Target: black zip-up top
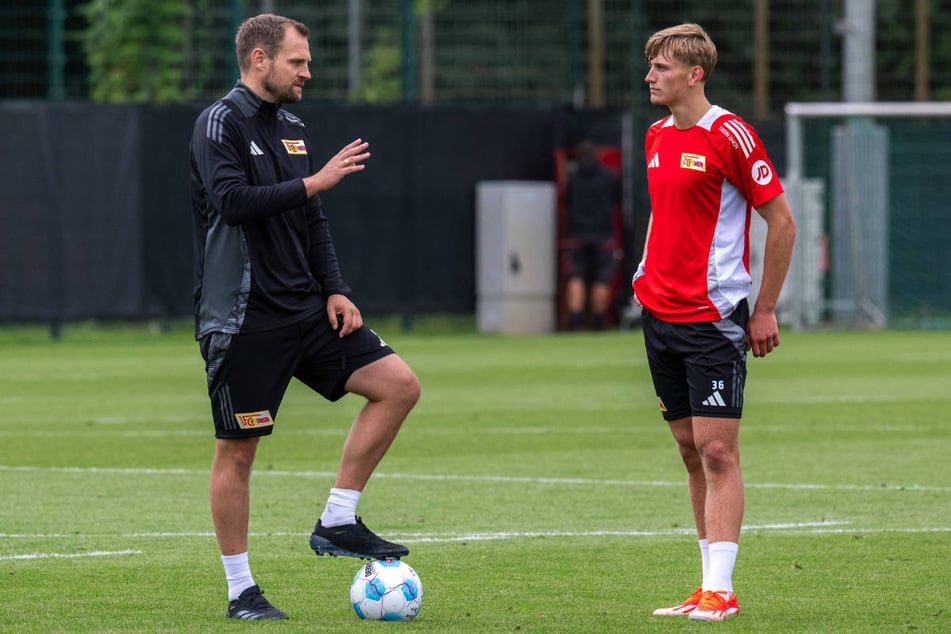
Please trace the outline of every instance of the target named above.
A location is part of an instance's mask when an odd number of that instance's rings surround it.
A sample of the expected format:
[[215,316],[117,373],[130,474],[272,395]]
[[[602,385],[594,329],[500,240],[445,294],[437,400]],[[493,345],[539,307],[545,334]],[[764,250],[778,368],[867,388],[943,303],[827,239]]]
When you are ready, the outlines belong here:
[[196,122],[191,143],[191,194],[194,213],[194,300],[197,339],[211,332],[231,333],[261,331],[291,324],[325,309],[328,294],[350,295],[350,289],[342,280],[327,218],[323,214],[318,195],[308,199],[302,178],[316,172],[307,132],[302,121],[278,105],[265,102],[240,82],[228,94],[201,113]]

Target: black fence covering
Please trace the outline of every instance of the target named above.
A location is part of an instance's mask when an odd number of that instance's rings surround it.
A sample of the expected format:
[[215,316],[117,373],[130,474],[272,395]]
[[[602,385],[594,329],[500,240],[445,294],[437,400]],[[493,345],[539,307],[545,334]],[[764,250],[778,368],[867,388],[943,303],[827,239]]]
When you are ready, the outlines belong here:
[[94,315],[131,316],[147,311],[150,303],[149,290],[143,275],[144,257],[142,187],[144,176],[141,158],[144,132],[139,114],[133,109],[65,104],[54,107],[43,103],[4,104],[0,130],[9,150],[0,161],[0,315],[5,319],[53,319]]
[[[187,150],[193,121],[203,106],[111,106],[33,101],[0,103],[0,135],[8,149],[0,159],[0,321],[40,320],[54,322],[86,318],[183,317],[191,314],[192,256]],[[370,141],[372,156],[365,171],[350,177],[323,196],[344,274],[361,309],[370,313],[473,312],[475,304],[475,183],[484,180],[553,180],[554,149],[576,143],[580,135],[594,136],[599,143],[620,145],[621,112],[581,112],[559,107],[391,107],[301,104],[292,108],[308,124],[316,156],[330,158],[342,145],[358,137]]]

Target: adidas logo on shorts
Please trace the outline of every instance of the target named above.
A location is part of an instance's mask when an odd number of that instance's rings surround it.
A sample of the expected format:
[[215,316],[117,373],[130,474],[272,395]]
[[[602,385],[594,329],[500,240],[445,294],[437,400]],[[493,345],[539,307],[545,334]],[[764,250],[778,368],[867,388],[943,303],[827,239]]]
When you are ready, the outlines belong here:
[[713,394],[703,401],[702,404],[706,406],[721,407],[725,407],[726,404],[719,391],[714,391]]

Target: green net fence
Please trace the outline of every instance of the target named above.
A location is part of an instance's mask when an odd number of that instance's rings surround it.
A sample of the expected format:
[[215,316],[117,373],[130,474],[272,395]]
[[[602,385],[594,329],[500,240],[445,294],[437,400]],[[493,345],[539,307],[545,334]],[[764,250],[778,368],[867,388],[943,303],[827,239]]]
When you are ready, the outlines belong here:
[[[720,60],[707,90],[712,101],[754,120],[781,121],[787,102],[839,101],[842,97],[844,0],[402,0],[7,0],[0,0],[0,99],[93,99],[122,102],[208,102],[226,92],[238,78],[233,49],[234,32],[241,20],[259,12],[275,12],[299,19],[311,27],[312,77],[306,95],[308,102],[463,104],[544,103],[583,108],[611,107],[646,112],[644,41],[654,30],[689,20],[701,23],[717,42]],[[870,184],[887,180],[882,251],[887,261],[883,281],[890,324],[951,324],[951,251],[945,247],[951,236],[946,167],[951,150],[951,120],[933,118],[883,120],[887,173],[865,172]],[[874,94],[879,101],[951,100],[951,13],[951,0],[876,0]],[[835,210],[833,128],[839,121],[812,121],[807,130],[807,177],[825,182],[827,219]],[[832,254],[845,241],[861,245],[862,234],[846,235],[830,219],[826,228]],[[104,73],[127,72],[129,86],[104,90],[95,79]],[[836,303],[853,279],[847,278],[825,292]],[[855,279],[864,279],[862,258],[849,256]],[[167,84],[155,89],[146,80],[160,76],[161,69]],[[109,48],[93,34],[107,35]]]
[[[232,34],[243,18],[262,11],[276,12],[300,19],[312,27],[313,91],[307,98],[337,101],[455,103],[543,102],[587,106],[636,106],[644,103],[644,39],[655,30],[687,20],[703,24],[718,43],[720,62],[709,90],[715,102],[757,118],[780,117],[787,101],[834,100],[840,98],[843,0],[457,0],[257,0],[5,0],[0,6],[0,98],[85,98],[93,95],[91,64],[105,64],[109,70],[140,62],[142,75],[156,68],[173,67],[173,90],[110,95],[109,101],[148,99],[159,93],[165,101],[214,98],[230,87],[236,78]],[[940,36],[951,27],[951,0],[877,0],[876,61],[877,99],[951,99],[951,39]],[[107,34],[120,43],[95,57],[90,48],[103,41],[89,34],[109,15]],[[133,41],[122,42],[123,32]],[[170,31],[174,37],[157,37]]]
[[[823,184],[822,216],[820,296],[825,297],[820,316],[824,322],[920,328],[951,328],[951,249],[946,248],[951,235],[946,166],[951,160],[951,115],[922,117],[902,116],[848,118],[829,116],[806,119],[803,123],[803,178]],[[805,247],[801,240],[814,240],[817,236],[799,235],[797,250]]]
[[890,167],[889,266],[890,324],[951,326],[951,249],[947,246],[951,236],[951,215],[948,208],[947,166],[951,163],[951,119],[924,121],[898,120],[889,125],[892,152]]

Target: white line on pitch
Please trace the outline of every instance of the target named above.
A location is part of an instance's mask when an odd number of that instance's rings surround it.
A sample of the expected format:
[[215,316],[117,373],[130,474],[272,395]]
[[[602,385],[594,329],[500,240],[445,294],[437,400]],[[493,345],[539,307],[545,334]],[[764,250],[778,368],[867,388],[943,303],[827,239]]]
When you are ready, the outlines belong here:
[[[659,487],[684,487],[684,482],[676,481],[596,479],[551,477],[432,474],[376,473],[372,477],[379,479],[398,479],[430,481],[500,482],[505,483],[564,485]],[[209,473],[205,470],[178,468],[129,468],[107,467],[49,467],[0,465],[0,472],[36,472],[41,471],[86,474],[169,475],[198,475],[204,477]],[[745,482],[745,489],[763,489],[853,491],[902,491],[925,492],[951,492],[951,487],[889,484],[851,485],[838,485],[795,483],[765,483]],[[256,470],[253,474],[258,477],[297,477],[332,478],[336,476],[335,472],[319,471]]]
[[[526,532],[512,531],[465,533],[424,533],[420,532],[395,534],[391,537],[408,541],[425,542],[503,539],[525,537],[543,537],[548,536],[559,537],[620,536],[663,536],[689,534],[696,530],[692,528],[657,531],[627,530],[613,531],[606,530],[586,531],[530,531]],[[798,529],[812,527],[828,527],[849,525],[844,521],[819,521],[817,522],[791,523],[781,523],[747,526],[743,530],[773,530]],[[205,533],[128,533],[120,536],[124,538],[196,536],[214,536],[213,532]],[[269,532],[254,534],[258,536],[301,537],[301,532]]]
[[[398,535],[401,539],[426,541],[455,540],[480,535],[487,539],[544,536],[576,537],[583,536],[659,536],[676,535],[694,532],[693,527],[660,531],[647,531],[637,530],[615,531],[602,530],[592,531],[554,531],[518,532],[514,531],[471,533],[457,533],[453,532],[441,533],[402,533]],[[206,531],[186,532],[136,532],[117,535],[97,534],[84,535],[51,533],[39,534],[0,533],[0,538],[31,538],[114,537],[127,538],[214,537],[214,532]],[[844,526],[850,523],[845,521],[826,520],[813,522],[777,523],[743,526],[744,530],[777,530],[822,527]],[[276,531],[251,533],[254,536],[298,537],[303,533],[299,532]]]
[[[661,537],[687,535],[694,533],[694,528],[685,527],[676,529],[653,530],[532,531],[465,532],[393,533],[389,537],[410,543],[427,543],[473,541],[488,541],[510,539],[541,537]],[[844,521],[774,523],[744,526],[742,531],[774,531],[801,534],[905,533],[936,533],[951,532],[951,527],[849,528],[850,522]],[[117,535],[97,534],[82,535],[72,534],[0,534],[0,538],[25,538],[29,539],[48,538],[111,538],[134,539],[169,538],[213,538],[215,533],[208,531],[200,532],[136,532]],[[304,533],[295,531],[250,532],[252,537],[282,537],[301,538]]]
[[95,551],[84,553],[38,553],[0,556],[0,560],[31,560],[59,558],[103,557],[142,554],[142,550],[122,550],[120,551]]
[[[513,539],[557,537],[562,538],[585,537],[668,537],[694,534],[694,529],[686,528],[657,531],[634,530],[626,531],[511,531],[456,533],[396,533],[387,536],[408,543],[444,543],[496,541]],[[951,533],[951,527],[923,527],[867,528],[849,527],[847,522],[786,523],[744,526],[742,532],[759,531],[774,531],[780,533],[799,535],[897,534]],[[0,534],[0,538],[93,538],[102,537],[130,539],[157,538],[214,538],[214,532],[184,532],[180,533],[161,532],[157,533],[131,533],[114,535],[39,534],[35,535],[15,534]],[[43,554],[0,556],[0,560],[21,559],[61,558],[142,554],[138,549],[124,551],[83,553],[77,554]],[[287,537],[299,539],[306,535],[301,532],[274,531],[249,533],[253,537]]]

